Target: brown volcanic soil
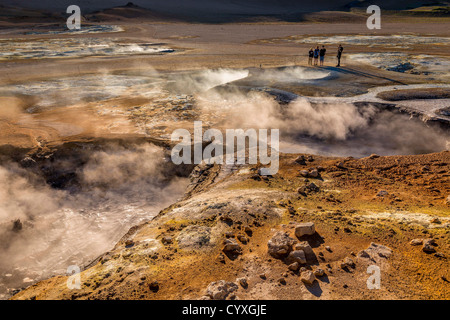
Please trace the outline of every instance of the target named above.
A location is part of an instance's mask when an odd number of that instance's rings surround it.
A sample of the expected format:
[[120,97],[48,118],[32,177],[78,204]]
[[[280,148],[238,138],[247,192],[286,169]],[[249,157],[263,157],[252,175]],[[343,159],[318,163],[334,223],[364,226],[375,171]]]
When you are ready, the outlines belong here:
[[[342,159],[313,156],[313,161],[302,165],[295,163],[296,155],[282,155],[281,169],[275,176],[261,179],[255,176],[256,167],[239,167],[233,173],[218,166],[203,169],[192,175],[192,191],[181,201],[164,210],[151,222],[132,228],[113,249],[81,274],[82,290],[69,290],[66,286],[67,277],[59,276],[34,285],[16,295],[14,299],[196,299],[204,295],[205,289],[211,281],[223,280],[235,282],[237,278],[247,277],[249,288],[239,288],[236,295],[240,299],[447,299],[450,292],[449,256],[450,252],[449,205],[446,199],[450,192],[450,152],[441,152],[436,154],[355,159],[351,158]],[[267,242],[277,230],[284,230],[292,234],[296,222],[315,221],[317,234],[308,239],[315,253],[315,261],[304,266],[313,269],[320,267],[326,271],[326,277],[322,277],[312,286],[303,285],[296,273],[289,271],[285,263],[267,255]],[[380,262],[382,280],[380,290],[368,290],[366,286],[368,262],[353,255],[368,247],[371,241],[393,249],[392,256]],[[218,259],[226,233],[243,234],[246,226],[251,228],[248,244],[239,243],[244,251],[235,259],[226,257],[223,263]],[[189,246],[177,235],[191,226],[210,227],[210,239],[201,245]],[[299,170],[323,167],[320,179],[308,179],[320,187],[320,192],[301,196],[296,190],[307,182],[299,174]],[[442,253],[443,257],[423,252],[420,247],[407,244],[414,238],[432,238],[436,240],[436,251]],[[356,261],[356,268],[344,271],[339,264],[347,256]],[[149,284],[156,280],[159,284],[159,292],[149,290]],[[172,244],[162,244],[162,239],[171,236]],[[389,195],[377,197],[379,190],[386,190]],[[440,223],[430,223],[431,217],[439,217]],[[279,284],[278,279],[285,276],[287,284]],[[129,239],[133,245],[124,246]],[[263,272],[267,279],[259,278]],[[331,253],[324,247],[331,246]]]

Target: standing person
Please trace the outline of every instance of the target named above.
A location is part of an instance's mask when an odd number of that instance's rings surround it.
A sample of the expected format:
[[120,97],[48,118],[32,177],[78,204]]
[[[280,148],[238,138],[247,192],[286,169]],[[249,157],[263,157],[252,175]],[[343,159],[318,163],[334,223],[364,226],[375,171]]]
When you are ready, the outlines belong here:
[[322,49],[321,48],[319,53],[320,59],[320,66],[323,66],[324,64],[324,60],[326,52],[325,46],[323,44]]
[[340,62],[343,50],[343,48],[340,43],[338,47],[337,57],[338,63],[336,67],[340,67]]
[[318,62],[319,54],[320,52],[319,47],[318,45],[314,51],[314,65],[317,66]]
[[313,63],[314,52],[313,48],[310,48],[309,53],[308,65],[312,65]]

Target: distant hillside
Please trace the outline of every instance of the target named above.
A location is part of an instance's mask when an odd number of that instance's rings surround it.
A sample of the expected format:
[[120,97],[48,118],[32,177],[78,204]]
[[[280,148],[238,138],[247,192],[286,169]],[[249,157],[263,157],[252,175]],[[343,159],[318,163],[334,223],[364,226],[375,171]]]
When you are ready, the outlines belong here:
[[[324,11],[348,10],[354,7],[366,7],[372,4],[379,5],[382,9],[389,10],[406,10],[429,5],[448,5],[449,0],[337,0],[250,0],[133,0],[134,4],[140,7],[171,15],[194,15],[198,14],[207,15],[233,14],[256,15],[286,14],[294,12],[299,12],[306,13]],[[75,1],[71,0],[41,0],[37,1],[23,0],[0,0],[0,4],[27,8],[40,9],[50,11],[61,12],[71,4],[78,4],[82,10],[83,14],[104,10],[112,7],[123,6],[130,0],[79,0]]]
[[13,21],[34,22],[39,22],[43,21],[54,20],[61,16],[60,14],[42,10],[37,10],[12,7],[0,5],[0,21],[8,21],[15,22]]
[[[450,16],[449,1],[423,0],[356,0],[352,1],[344,0],[316,0],[307,2],[295,0],[192,0],[135,0],[126,4],[119,0],[115,0],[108,3],[117,3],[121,2],[125,5],[99,9],[95,11],[89,11],[83,4],[95,4],[96,8],[101,4],[107,5],[104,0],[94,1],[79,1],[83,16],[87,21],[98,22],[130,21],[167,22],[221,23],[240,22],[312,22],[359,23],[367,18],[366,9],[371,4],[379,5],[385,15],[420,16]],[[9,22],[58,22],[67,16],[63,8],[59,11],[37,10],[32,9],[2,6],[0,14],[0,20]],[[22,4],[28,8],[36,2],[16,0],[17,5]],[[45,7],[48,0],[39,0],[39,7]],[[2,3],[10,0],[0,0]]]
[[90,21],[96,21],[100,22],[107,21],[135,20],[139,19],[149,21],[176,21],[180,19],[172,15],[161,13],[134,5],[131,1],[127,5],[96,11],[90,14],[86,14],[86,18]]
[[396,1],[388,0],[355,0],[348,3],[341,8],[347,10],[354,8],[366,8],[371,5],[377,5],[383,10],[408,10],[417,8],[421,7],[432,6],[450,6],[450,1],[422,0],[394,0]]

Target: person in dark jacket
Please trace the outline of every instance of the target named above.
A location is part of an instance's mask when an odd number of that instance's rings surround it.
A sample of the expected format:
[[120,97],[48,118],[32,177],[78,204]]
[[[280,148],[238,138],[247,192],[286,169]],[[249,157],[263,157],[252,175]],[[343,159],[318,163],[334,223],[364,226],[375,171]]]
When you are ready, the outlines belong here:
[[318,45],[314,51],[314,65],[317,66],[318,62],[318,61],[320,50]]
[[340,62],[343,50],[343,47],[339,44],[338,48],[337,57],[338,62],[336,67],[340,67]]
[[308,65],[312,65],[313,63],[314,52],[313,48],[310,48],[309,53]]
[[324,64],[324,60],[326,52],[325,46],[322,46],[322,50],[321,48],[319,52],[320,62],[320,66],[323,66]]

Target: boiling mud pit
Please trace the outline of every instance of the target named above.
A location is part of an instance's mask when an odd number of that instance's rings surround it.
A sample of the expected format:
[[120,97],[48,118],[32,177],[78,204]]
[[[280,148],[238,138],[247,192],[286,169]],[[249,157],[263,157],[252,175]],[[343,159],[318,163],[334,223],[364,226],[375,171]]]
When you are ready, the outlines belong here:
[[378,68],[390,71],[411,73],[412,74],[419,74],[436,76],[438,78],[449,79],[450,69],[450,59],[446,57],[440,57],[429,55],[416,55],[396,52],[398,53],[369,53],[349,54],[348,58],[354,61],[372,65]]
[[81,268],[101,254],[111,249],[130,227],[151,219],[162,209],[173,203],[182,196],[188,184],[187,175],[189,171],[183,172],[178,168],[174,168],[162,149],[147,143],[124,146],[112,144],[81,144],[62,147],[56,153],[42,157],[25,158],[20,164],[12,162],[3,162],[0,166],[0,298],[6,299],[16,290],[53,275],[66,274],[68,266],[75,265]]
[[[333,84],[338,75],[333,71],[299,67],[289,67],[269,70],[221,69],[171,73],[159,73],[153,70],[115,74],[94,75],[26,83],[1,88],[0,96],[28,97],[36,102],[22,111],[29,117],[38,117],[44,111],[61,110],[74,104],[95,104],[99,114],[107,112],[106,107],[110,101],[114,101],[114,115],[126,118],[143,136],[168,141],[174,129],[181,127],[192,130],[193,120],[202,120],[204,129],[272,128],[280,130],[280,151],[289,152],[362,157],[375,153],[382,155],[427,153],[445,150],[449,147],[450,135],[447,122],[436,124],[396,111],[396,103],[376,99],[376,93],[393,88],[378,89],[361,96],[342,99],[334,97],[306,97],[271,87]],[[0,250],[0,293],[2,298],[7,298],[17,290],[54,274],[65,274],[69,265],[83,266],[111,248],[130,227],[152,218],[161,210],[182,197],[189,183],[190,166],[174,166],[170,160],[167,150],[146,142],[121,144],[112,142],[105,143],[94,140],[90,142],[65,143],[49,154],[42,153],[20,159],[2,160],[0,167],[0,224],[2,236]],[[118,98],[139,98],[143,98],[142,103],[123,106]],[[71,91],[82,94],[72,99]],[[49,116],[45,121],[50,125],[54,120]]]
[[275,38],[262,40],[258,40],[262,42],[268,42],[279,43],[284,42],[305,43],[309,43],[313,45],[320,44],[330,45],[331,44],[354,45],[358,46],[375,47],[402,48],[409,48],[416,45],[450,45],[450,37],[424,36],[401,34],[396,35],[379,35],[375,36],[361,35],[345,35],[323,36],[313,36],[307,37],[299,35],[295,35],[281,38]]
[[0,39],[0,60],[34,59],[53,58],[74,58],[92,56],[110,56],[135,55],[139,55],[164,54],[176,51],[167,47],[150,43],[129,43],[117,39],[103,38],[64,38],[59,39],[38,39],[34,40],[22,39]]

